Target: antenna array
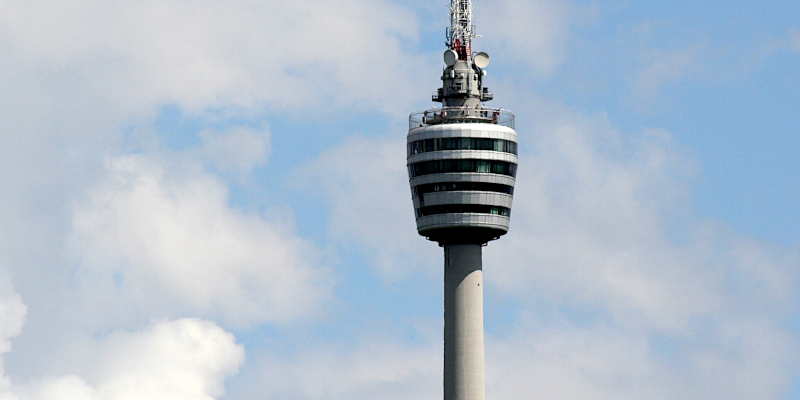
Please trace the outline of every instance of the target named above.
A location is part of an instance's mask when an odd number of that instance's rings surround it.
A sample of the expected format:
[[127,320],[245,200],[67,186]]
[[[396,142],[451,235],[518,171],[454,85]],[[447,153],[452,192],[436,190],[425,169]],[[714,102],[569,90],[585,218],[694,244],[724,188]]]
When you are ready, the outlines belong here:
[[474,32],[474,27],[472,23],[472,0],[451,0],[450,11],[451,25],[447,30],[447,46],[458,53],[460,59],[467,60],[471,57],[472,47],[472,39],[478,36]]

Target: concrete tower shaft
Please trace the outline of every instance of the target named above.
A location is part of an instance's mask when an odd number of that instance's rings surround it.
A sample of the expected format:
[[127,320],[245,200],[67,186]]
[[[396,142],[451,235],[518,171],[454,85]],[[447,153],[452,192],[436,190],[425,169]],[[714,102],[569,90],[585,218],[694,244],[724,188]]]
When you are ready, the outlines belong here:
[[444,400],[485,400],[485,374],[483,297],[482,246],[477,244],[452,244],[444,246],[445,258],[444,302],[445,310],[444,337]]

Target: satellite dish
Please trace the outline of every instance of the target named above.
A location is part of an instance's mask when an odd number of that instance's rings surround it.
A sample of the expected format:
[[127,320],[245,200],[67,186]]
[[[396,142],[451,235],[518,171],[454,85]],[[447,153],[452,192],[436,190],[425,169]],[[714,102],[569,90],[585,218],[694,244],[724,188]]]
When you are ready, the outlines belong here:
[[476,66],[482,69],[486,68],[490,63],[490,57],[487,53],[483,52],[480,52],[474,55],[474,62]]
[[451,67],[455,65],[458,59],[458,54],[454,51],[450,49],[449,49],[445,51],[443,56],[445,64],[449,67]]

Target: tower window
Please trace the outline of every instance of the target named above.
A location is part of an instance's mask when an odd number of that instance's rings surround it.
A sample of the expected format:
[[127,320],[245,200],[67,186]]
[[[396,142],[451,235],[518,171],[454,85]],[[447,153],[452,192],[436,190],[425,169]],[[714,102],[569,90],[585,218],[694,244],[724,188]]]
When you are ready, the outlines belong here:
[[424,207],[417,209],[417,215],[421,216],[425,216],[441,214],[460,213],[472,213],[496,215],[510,217],[511,211],[509,208],[496,206],[473,204],[454,204],[450,205],[440,205]]
[[500,139],[474,138],[460,137],[462,138],[439,138],[416,141],[408,144],[408,156],[428,152],[448,150],[481,150],[494,151],[517,154],[517,144],[512,141]]
[[491,173],[505,175],[514,177],[516,174],[516,164],[503,161],[466,159],[448,159],[446,160],[434,160],[415,163],[408,166],[410,177],[441,173]]
[[437,183],[420,185],[415,187],[415,189],[420,197],[425,194],[430,193],[452,191],[474,191],[495,192],[513,195],[514,189],[512,186],[494,183],[478,182],[448,182],[444,183]]

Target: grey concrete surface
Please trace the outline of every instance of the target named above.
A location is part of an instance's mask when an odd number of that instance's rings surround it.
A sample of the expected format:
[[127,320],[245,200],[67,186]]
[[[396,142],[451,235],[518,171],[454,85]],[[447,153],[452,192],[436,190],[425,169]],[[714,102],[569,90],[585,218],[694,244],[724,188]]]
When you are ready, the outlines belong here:
[[478,244],[450,244],[444,246],[445,259],[444,300],[444,400],[485,400],[483,296],[482,246]]

